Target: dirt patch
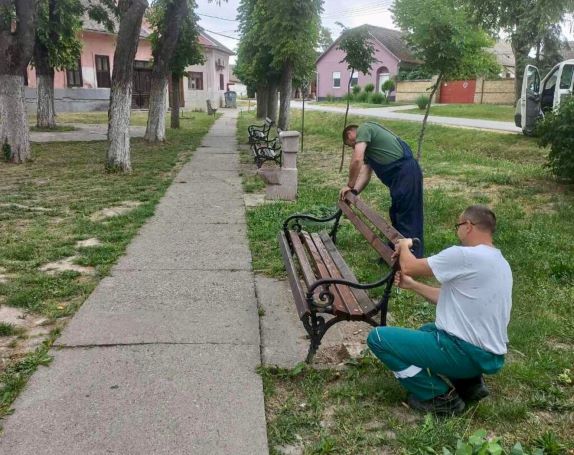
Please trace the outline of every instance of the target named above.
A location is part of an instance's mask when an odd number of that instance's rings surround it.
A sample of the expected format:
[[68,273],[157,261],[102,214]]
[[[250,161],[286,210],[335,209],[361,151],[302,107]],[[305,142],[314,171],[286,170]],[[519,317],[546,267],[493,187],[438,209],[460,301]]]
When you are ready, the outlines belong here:
[[463,187],[461,183],[451,178],[446,178],[441,176],[435,175],[436,176],[424,177],[424,189],[434,189],[453,190],[462,191]]
[[7,283],[10,277],[11,276],[7,274],[7,270],[5,268],[1,267],[0,268],[0,284]]
[[574,351],[574,345],[569,344],[550,339],[546,343],[551,349],[561,351]]
[[15,336],[0,337],[0,372],[9,364],[24,357],[29,353],[38,348],[48,337],[51,331],[55,328],[62,325],[64,321],[54,322],[45,317],[24,312],[20,309],[2,305],[0,308],[0,322],[11,324],[22,331]]
[[93,247],[100,246],[101,242],[96,238],[89,238],[91,239],[81,240],[83,241],[78,241],[75,246],[77,248]]
[[1,203],[0,206],[1,207],[16,208],[28,211],[44,212],[48,212],[52,209],[41,207],[28,206],[24,205],[15,203]]
[[42,266],[39,270],[51,275],[67,271],[74,271],[82,274],[89,275],[95,275],[95,270],[93,267],[89,267],[78,265],[72,262],[78,258],[78,256],[72,256],[62,260],[46,264]]
[[120,205],[103,209],[94,213],[90,216],[90,220],[95,222],[102,221],[109,218],[122,215],[131,211],[136,208],[143,203],[139,201],[124,201]]

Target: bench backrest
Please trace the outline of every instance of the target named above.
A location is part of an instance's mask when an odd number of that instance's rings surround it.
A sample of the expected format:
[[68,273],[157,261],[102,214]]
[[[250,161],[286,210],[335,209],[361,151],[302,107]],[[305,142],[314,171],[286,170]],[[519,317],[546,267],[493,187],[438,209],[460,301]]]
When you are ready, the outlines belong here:
[[394,227],[379,215],[361,199],[353,193],[348,192],[344,200],[339,201],[338,206],[346,217],[385,261],[388,265],[392,265],[394,261],[391,258],[393,250],[389,247],[388,242],[394,243],[403,237]]

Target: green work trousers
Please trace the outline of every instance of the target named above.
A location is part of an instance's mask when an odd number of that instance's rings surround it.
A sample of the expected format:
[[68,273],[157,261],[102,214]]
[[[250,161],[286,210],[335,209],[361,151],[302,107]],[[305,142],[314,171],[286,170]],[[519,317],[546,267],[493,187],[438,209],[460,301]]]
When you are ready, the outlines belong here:
[[438,329],[433,322],[423,326],[418,330],[394,327],[378,327],[373,329],[368,336],[367,343],[374,354],[391,370],[402,386],[420,400],[429,400],[448,391],[450,387],[445,379],[459,379],[475,377],[483,374],[493,374],[500,370],[504,363],[504,356],[491,353]]

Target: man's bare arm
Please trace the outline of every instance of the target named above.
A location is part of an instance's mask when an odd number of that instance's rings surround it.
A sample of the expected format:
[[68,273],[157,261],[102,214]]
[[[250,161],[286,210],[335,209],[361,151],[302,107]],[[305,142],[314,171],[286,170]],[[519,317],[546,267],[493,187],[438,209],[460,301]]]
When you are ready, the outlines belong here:
[[408,289],[413,291],[420,295],[428,301],[433,304],[437,304],[440,292],[440,288],[435,287],[421,283],[415,280],[401,271],[398,271],[395,276],[395,285],[403,289]]
[[360,171],[359,175],[353,188],[357,193],[362,192],[364,188],[368,185],[372,175],[372,168],[367,164],[363,164]]

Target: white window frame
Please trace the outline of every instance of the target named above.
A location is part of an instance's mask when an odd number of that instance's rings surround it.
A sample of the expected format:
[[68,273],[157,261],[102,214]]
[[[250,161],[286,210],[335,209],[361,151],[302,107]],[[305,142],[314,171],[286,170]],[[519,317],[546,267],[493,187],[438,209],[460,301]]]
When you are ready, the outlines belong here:
[[[349,73],[349,76],[351,80],[351,88],[352,87],[359,84],[359,75],[357,70],[354,71]],[[353,83],[352,80],[355,79],[356,79],[356,83]]]
[[[337,71],[334,71],[332,74],[332,88],[340,88],[341,86],[341,72]],[[338,79],[338,85],[335,85],[335,81],[337,81]],[[335,76],[338,75],[337,77]]]

